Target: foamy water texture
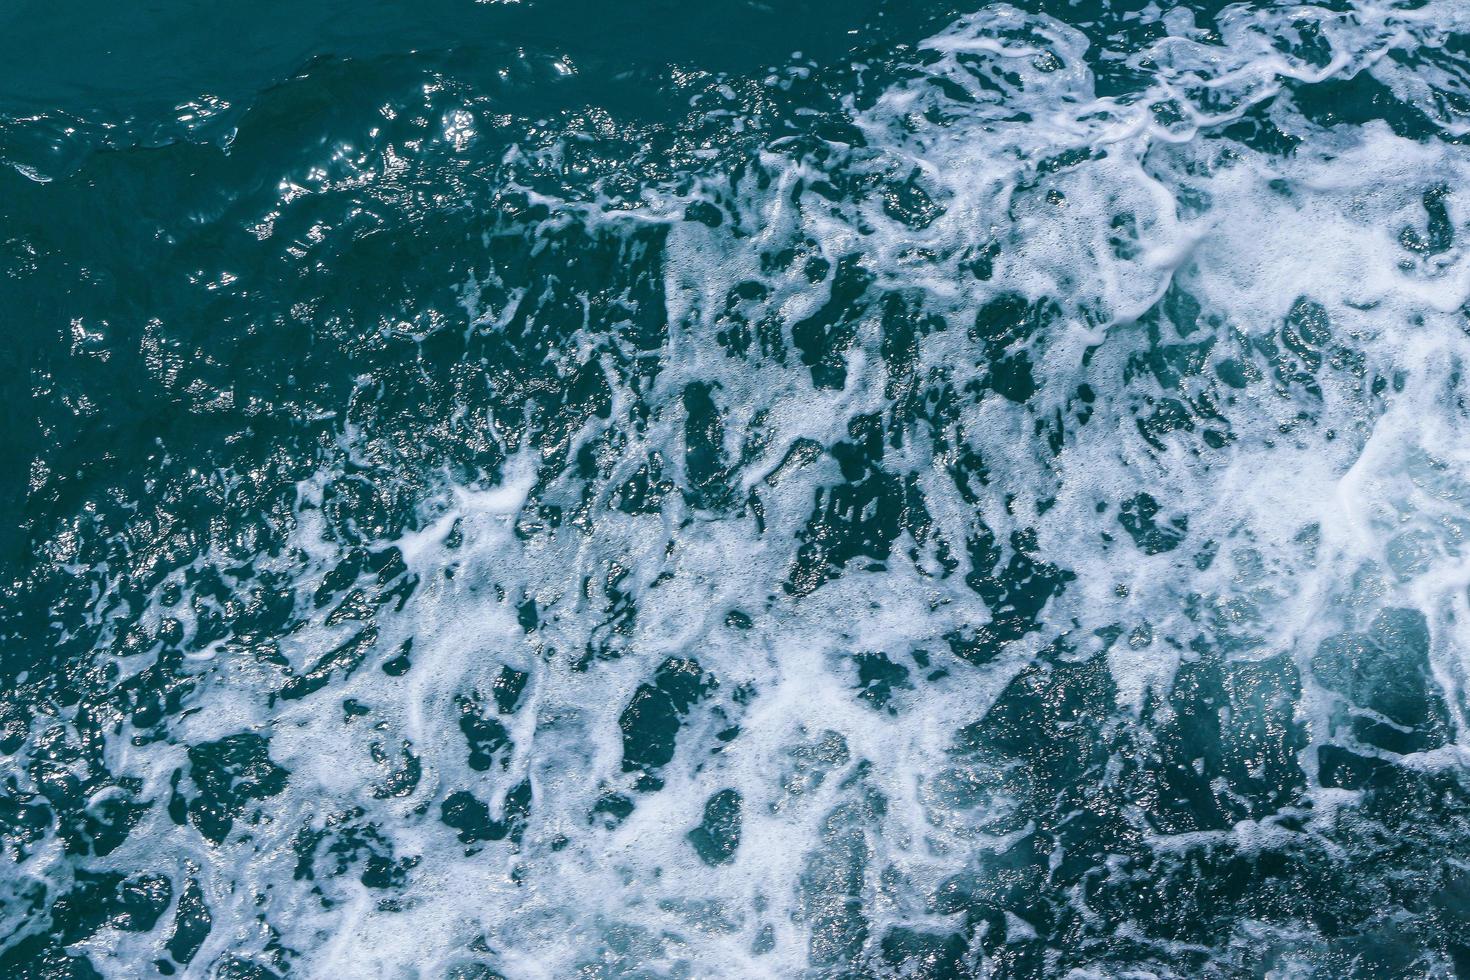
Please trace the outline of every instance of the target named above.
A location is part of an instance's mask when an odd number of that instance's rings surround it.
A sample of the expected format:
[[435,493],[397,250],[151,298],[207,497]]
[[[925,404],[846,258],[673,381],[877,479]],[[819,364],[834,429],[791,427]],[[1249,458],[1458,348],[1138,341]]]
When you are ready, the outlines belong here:
[[6,310],[33,326],[8,389],[13,515],[0,646],[7,683],[0,706],[0,972],[9,977],[613,978],[618,977],[1448,977],[1470,973],[1470,786],[1465,773],[1470,565],[1470,5],[1446,2],[1075,10],[992,5],[902,36],[866,32],[848,53],[739,67],[624,70],[556,47],[316,62],[260,94],[159,109],[14,112],[0,142]]

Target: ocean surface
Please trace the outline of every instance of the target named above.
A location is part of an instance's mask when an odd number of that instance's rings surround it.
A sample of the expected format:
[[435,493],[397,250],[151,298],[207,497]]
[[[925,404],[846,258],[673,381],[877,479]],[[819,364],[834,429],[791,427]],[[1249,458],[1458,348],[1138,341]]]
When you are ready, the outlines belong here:
[[10,3],[0,23],[0,978],[458,980],[666,978],[1470,978],[1470,7],[1466,0],[1327,0],[1318,4],[1040,0],[984,6],[914,0],[492,0]]

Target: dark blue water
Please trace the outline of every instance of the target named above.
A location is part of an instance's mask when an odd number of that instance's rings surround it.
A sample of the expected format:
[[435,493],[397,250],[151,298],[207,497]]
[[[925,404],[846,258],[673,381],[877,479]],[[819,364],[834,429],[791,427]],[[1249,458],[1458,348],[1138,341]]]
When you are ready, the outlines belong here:
[[1465,768],[1470,567],[1470,256],[1470,8],[1456,0],[1227,5],[847,3],[480,1],[207,5],[169,1],[125,7],[17,3],[0,13],[0,312],[0,976],[278,978],[1446,978],[1470,973],[1470,794]]

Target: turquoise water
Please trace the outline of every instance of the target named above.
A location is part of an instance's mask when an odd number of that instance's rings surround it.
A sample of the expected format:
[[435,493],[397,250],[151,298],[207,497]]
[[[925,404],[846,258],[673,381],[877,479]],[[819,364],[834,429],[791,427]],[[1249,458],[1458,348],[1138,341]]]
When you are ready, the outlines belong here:
[[1155,5],[1037,0],[1022,4],[522,0],[210,5],[162,0],[136,6],[18,3],[0,13],[0,461],[0,976],[20,978],[842,978],[1451,977],[1470,974],[1470,779],[1465,771],[1470,600],[1470,6],[1458,0]]

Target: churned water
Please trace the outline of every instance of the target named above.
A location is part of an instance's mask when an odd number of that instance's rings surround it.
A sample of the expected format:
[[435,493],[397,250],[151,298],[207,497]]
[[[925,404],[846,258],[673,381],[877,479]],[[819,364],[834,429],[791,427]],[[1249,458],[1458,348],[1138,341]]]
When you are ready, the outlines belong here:
[[16,4],[0,15],[0,834],[0,974],[7,978],[217,978],[1442,977],[1470,974],[1470,782],[1465,767],[1470,591],[1470,3],[1452,0],[1144,4],[1055,0],[961,8],[942,2],[571,0],[195,4]]

